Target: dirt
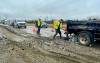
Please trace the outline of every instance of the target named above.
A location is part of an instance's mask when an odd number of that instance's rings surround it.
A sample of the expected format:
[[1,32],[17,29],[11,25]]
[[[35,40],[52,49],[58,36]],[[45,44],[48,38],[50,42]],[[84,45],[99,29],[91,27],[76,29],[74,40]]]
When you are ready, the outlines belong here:
[[[25,32],[21,32],[20,30],[16,30],[16,33],[12,32],[7,29],[8,26],[2,26],[4,27],[0,27],[0,32],[6,36],[6,38],[1,41],[0,42],[0,63],[100,63],[100,49],[95,47],[90,47],[82,46],[72,42],[61,40],[63,39],[57,39],[55,40],[45,37],[31,36],[31,34],[24,33],[27,35],[23,35],[21,34]],[[16,29],[11,28],[10,30],[14,31]]]

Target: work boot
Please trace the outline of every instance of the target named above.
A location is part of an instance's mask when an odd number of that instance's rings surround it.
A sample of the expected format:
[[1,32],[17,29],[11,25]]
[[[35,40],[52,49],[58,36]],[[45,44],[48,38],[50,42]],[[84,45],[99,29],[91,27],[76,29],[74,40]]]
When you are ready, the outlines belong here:
[[60,38],[61,39],[62,39],[61,35]]
[[55,37],[52,38],[55,39]]
[[54,34],[53,39],[55,39],[55,35]]

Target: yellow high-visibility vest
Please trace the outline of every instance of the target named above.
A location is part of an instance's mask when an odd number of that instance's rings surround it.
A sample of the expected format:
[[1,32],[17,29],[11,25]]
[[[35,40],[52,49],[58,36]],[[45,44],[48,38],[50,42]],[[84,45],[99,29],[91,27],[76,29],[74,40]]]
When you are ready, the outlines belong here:
[[54,20],[53,25],[55,29],[58,29],[58,26],[61,30],[62,26],[62,22],[61,24],[59,20]]
[[37,21],[38,25],[38,26],[42,26],[42,21],[40,20]]

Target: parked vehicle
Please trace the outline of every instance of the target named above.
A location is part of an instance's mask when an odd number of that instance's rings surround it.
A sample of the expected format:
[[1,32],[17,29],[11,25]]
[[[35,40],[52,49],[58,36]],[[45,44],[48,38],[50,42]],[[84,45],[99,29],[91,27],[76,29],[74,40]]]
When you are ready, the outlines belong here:
[[22,28],[22,27],[26,28],[26,22],[23,20],[16,20],[12,22],[11,26],[15,27],[16,28]]
[[100,40],[100,21],[93,20],[89,21],[85,20],[87,21],[74,21],[70,20],[68,21],[67,22],[67,27],[66,27],[68,34],[73,34],[74,32],[74,40],[78,42],[78,43],[83,45],[88,46],[95,42],[95,41]]
[[42,28],[48,28],[48,24],[44,22],[42,24]]
[[7,24],[8,22],[8,20],[1,20],[2,25],[3,24]]

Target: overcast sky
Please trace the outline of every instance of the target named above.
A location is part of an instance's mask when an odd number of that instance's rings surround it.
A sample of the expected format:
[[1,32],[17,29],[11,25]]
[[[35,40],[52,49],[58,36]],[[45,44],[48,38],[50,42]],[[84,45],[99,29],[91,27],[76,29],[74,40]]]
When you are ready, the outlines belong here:
[[42,17],[46,17],[46,16],[50,17],[53,16],[51,17],[57,16],[62,17],[67,19],[68,18],[81,18],[91,16],[100,16],[100,0],[0,0],[0,14],[1,18],[3,16],[10,18],[31,18]]

